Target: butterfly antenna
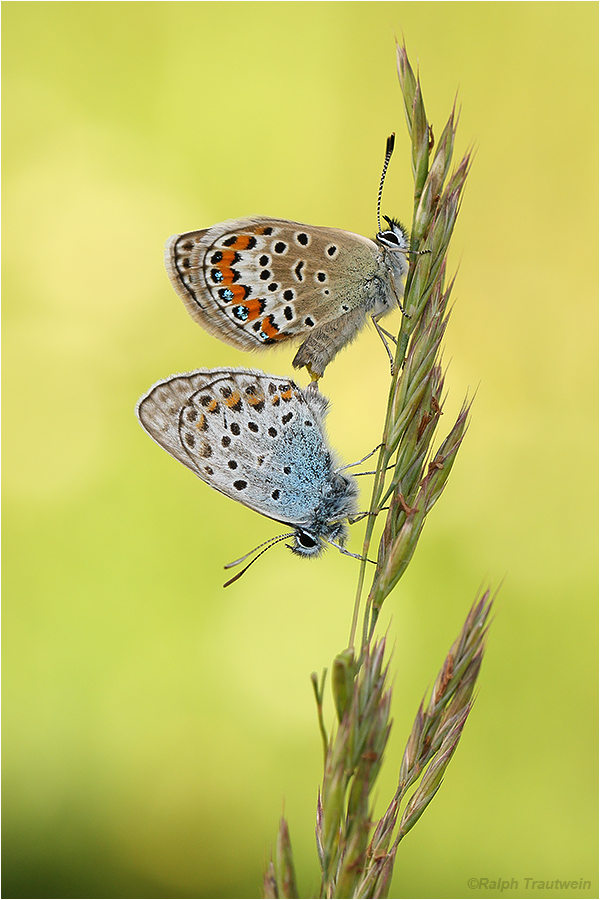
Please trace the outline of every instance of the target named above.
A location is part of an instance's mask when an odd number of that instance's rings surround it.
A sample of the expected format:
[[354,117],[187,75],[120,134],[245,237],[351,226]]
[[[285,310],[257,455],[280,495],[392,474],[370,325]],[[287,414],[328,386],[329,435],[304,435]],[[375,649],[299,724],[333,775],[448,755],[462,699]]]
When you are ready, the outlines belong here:
[[225,565],[224,568],[228,569],[241,563],[258,550],[260,551],[242,570],[224,584],[223,587],[227,587],[239,579],[257,559],[261,556],[277,543],[294,536],[295,532],[277,536],[262,543],[237,560]]
[[387,139],[385,159],[379,187],[377,207],[377,211],[378,233],[380,234],[382,230],[381,227],[381,220],[380,213],[382,194],[385,179],[388,166],[394,149],[395,139],[395,133],[392,133]]

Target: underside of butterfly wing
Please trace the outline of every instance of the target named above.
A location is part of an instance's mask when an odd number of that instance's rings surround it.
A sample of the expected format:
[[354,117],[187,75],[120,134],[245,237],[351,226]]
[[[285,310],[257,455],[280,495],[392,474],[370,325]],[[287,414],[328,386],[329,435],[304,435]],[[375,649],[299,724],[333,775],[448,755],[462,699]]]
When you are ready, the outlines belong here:
[[377,246],[367,238],[337,229],[309,226],[290,221],[256,217],[225,222],[208,229],[172,237],[166,245],[166,265],[172,284],[194,319],[219,338],[243,349],[259,349],[283,340],[318,335],[325,326],[339,319],[338,327],[328,327],[315,342],[334,341],[322,369],[342,345],[353,337],[382,293],[390,293],[388,274]]
[[318,393],[300,389],[292,381],[246,369],[201,370],[173,376],[158,383],[138,402],[137,413],[141,424],[155,441],[209,485],[227,496],[272,519],[295,526],[303,525],[321,528],[330,517],[352,515],[355,511],[355,483],[335,473],[335,462],[326,442],[323,421],[327,401]]

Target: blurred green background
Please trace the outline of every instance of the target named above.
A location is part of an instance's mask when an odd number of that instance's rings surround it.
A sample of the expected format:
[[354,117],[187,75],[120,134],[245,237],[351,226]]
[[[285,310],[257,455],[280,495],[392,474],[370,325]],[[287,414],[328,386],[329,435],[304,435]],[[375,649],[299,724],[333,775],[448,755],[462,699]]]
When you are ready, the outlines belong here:
[[[158,378],[197,367],[240,365],[291,374],[290,348],[252,358],[216,341],[191,321],[166,279],[161,250],[168,235],[248,214],[272,215],[374,235],[376,194],[387,134],[398,134],[382,210],[411,224],[410,151],[395,68],[394,36],[405,37],[411,62],[420,69],[428,114],[439,136],[457,91],[462,110],[456,151],[477,148],[450,260],[458,273],[454,311],[446,340],[449,397],[442,425],[447,432],[465,394],[477,391],[470,429],[444,496],[430,517],[412,566],[384,608],[381,624],[394,648],[394,726],[376,802],[379,813],[394,790],[402,751],[421,696],[431,684],[480,586],[502,584],[475,708],[439,795],[400,850],[390,897],[489,897],[500,892],[469,887],[469,878],[517,879],[512,896],[596,896],[596,669],[597,3],[321,2],[317,3],[7,2],[3,4],[4,140],[4,897],[255,897],[283,807],[289,820],[302,897],[318,891],[313,819],[322,757],[309,674],[328,666],[347,641],[358,564],[330,550],[319,562],[298,561],[279,545],[226,592],[222,565],[277,532],[278,526],[210,490],[148,439],[133,416],[136,399]],[[372,328],[330,366],[321,387],[332,399],[330,438],[347,462],[378,444],[389,379],[387,359]],[[526,878],[591,880],[590,891],[524,891]],[[360,548],[360,524],[349,547]]]

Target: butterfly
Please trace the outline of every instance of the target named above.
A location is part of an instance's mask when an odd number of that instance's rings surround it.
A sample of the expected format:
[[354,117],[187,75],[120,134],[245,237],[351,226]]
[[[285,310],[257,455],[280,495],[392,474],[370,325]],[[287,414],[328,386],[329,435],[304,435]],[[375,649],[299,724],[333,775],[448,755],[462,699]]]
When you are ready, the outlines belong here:
[[383,216],[389,228],[382,231],[380,217],[381,191],[394,143],[393,134],[388,142],[377,207],[379,230],[374,240],[336,228],[312,226],[288,220],[262,217],[232,219],[205,229],[172,236],[165,246],[165,263],[169,279],[193,319],[218,338],[243,350],[258,350],[294,338],[302,341],[292,363],[296,369],[306,366],[313,379],[319,378],[338,351],[354,338],[370,316],[392,358],[377,320],[400,304],[408,267],[409,240],[406,229],[396,220]]
[[266,550],[278,541],[291,538],[290,550],[301,557],[317,557],[329,543],[351,556],[343,547],[347,537],[346,521],[356,514],[357,484],[353,476],[343,472],[327,442],[323,424],[329,402],[313,383],[303,389],[288,379],[244,367],[243,368],[201,369],[160,380],[138,401],[136,412],[142,427],[164,449],[216,490],[271,519],[290,527],[292,531],[268,540]]

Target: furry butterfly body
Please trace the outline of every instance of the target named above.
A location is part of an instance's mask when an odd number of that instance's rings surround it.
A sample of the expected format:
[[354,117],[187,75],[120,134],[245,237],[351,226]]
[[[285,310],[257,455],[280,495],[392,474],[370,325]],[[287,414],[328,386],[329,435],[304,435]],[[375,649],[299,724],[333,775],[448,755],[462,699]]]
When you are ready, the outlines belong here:
[[357,484],[354,478],[341,472],[325,438],[324,421],[328,402],[313,384],[303,390],[290,380],[251,369],[201,369],[181,375],[174,375],[157,383],[139,400],[136,410],[141,425],[156,442],[213,488],[259,513],[293,528],[291,550],[302,556],[317,556],[329,542],[342,549],[347,535],[345,521],[356,513]]
[[307,366],[312,376],[319,377],[339,350],[354,338],[369,316],[375,321],[400,304],[407,268],[408,239],[404,227],[388,218],[389,229],[378,233],[374,241],[340,229],[311,226],[281,219],[253,217],[226,221],[207,229],[172,236],[166,244],[165,261],[171,283],[192,317],[210,333],[243,350],[259,350],[279,342],[294,339],[302,340],[292,364],[297,368]]

